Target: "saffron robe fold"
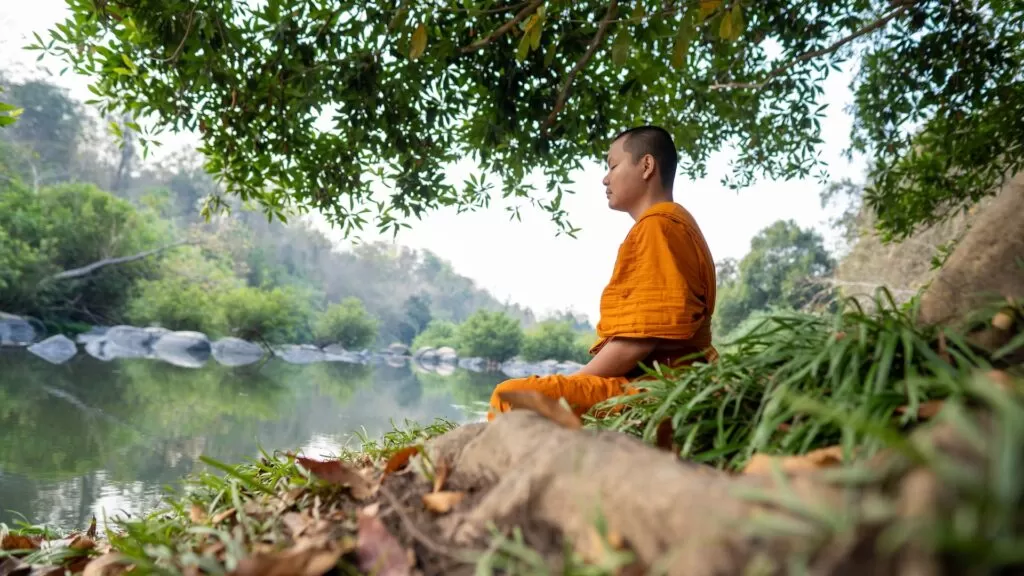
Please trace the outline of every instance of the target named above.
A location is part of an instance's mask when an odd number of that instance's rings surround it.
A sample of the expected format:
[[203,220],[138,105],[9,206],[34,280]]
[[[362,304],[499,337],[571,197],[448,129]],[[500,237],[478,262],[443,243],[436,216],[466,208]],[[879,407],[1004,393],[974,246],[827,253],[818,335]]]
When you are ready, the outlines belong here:
[[[714,361],[718,355],[711,344],[711,322],[716,296],[715,268],[708,246],[696,222],[688,211],[673,201],[653,205],[638,218],[620,247],[610,281],[602,293],[597,331],[599,340],[589,352],[596,354],[613,338],[655,338],[660,343],[642,363],[649,366],[657,360],[658,364],[676,366],[694,361],[685,357],[703,356],[706,361]],[[493,419],[496,413],[510,410],[498,397],[500,391],[535,390],[553,398],[565,398],[577,414],[585,413],[594,405],[615,396],[637,392],[630,382],[645,374],[638,366],[624,377],[608,378],[584,374],[540,376],[507,380],[497,386],[492,394],[488,419]]]

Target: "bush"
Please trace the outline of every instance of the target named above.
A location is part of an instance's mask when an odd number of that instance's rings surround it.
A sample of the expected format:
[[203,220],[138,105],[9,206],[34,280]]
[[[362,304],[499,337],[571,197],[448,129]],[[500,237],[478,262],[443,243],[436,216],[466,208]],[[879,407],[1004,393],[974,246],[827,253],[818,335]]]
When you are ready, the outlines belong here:
[[308,327],[312,312],[307,299],[291,288],[276,288],[272,290],[262,290],[248,286],[233,289],[224,294],[219,300],[219,305],[222,311],[227,333],[233,336],[249,340],[264,340],[277,343],[302,341],[308,334]]
[[318,316],[313,325],[313,336],[316,343],[322,346],[327,344],[336,343],[347,349],[361,349],[367,347],[375,341],[378,333],[378,321],[369,314],[358,298],[350,297],[337,304],[330,306]]
[[459,345],[457,335],[457,325],[451,322],[443,320],[431,320],[423,331],[413,339],[411,346],[412,350],[417,350],[426,347],[438,348],[443,347],[448,347],[457,348]]
[[568,322],[560,321],[546,321],[540,323],[525,334],[520,352],[524,360],[535,362],[551,359],[585,363],[589,360],[588,346],[582,342],[581,336]]
[[502,312],[491,312],[480,310],[471,315],[465,322],[458,327],[457,336],[460,352],[464,355],[482,358],[499,362],[507,360],[519,353],[523,340],[523,333],[518,321]]

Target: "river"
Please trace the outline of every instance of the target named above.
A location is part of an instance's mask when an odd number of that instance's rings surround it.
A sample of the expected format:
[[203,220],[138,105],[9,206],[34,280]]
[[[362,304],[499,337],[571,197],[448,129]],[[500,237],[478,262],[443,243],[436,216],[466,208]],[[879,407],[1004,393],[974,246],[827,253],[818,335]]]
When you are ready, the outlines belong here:
[[158,506],[168,487],[177,487],[184,476],[207,469],[198,457],[207,456],[230,464],[259,456],[259,450],[302,450],[309,456],[329,455],[345,445],[359,446],[358,433],[375,438],[407,419],[425,424],[440,418],[459,423],[481,419],[491,389],[504,375],[459,370],[448,376],[411,369],[409,365],[376,367],[330,362],[295,366],[274,358],[263,364],[231,369],[211,362],[201,369],[181,368],[150,359],[121,359],[104,362],[82,353],[63,365],[52,365],[22,350],[0,350],[0,521],[9,525],[20,520],[67,530],[86,528],[92,517],[145,514]]

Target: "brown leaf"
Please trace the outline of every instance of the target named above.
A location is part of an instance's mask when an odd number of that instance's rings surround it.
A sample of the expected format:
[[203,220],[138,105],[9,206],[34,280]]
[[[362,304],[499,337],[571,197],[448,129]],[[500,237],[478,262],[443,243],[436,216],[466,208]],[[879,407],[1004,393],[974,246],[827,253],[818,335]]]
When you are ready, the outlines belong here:
[[383,472],[383,476],[399,471],[407,465],[411,457],[420,452],[420,446],[410,446],[402,449],[393,454],[388,460]]
[[213,517],[211,521],[213,525],[216,525],[235,515],[236,511],[235,508],[230,508],[217,514]]
[[505,391],[498,394],[500,401],[510,404],[512,409],[524,409],[536,412],[562,426],[571,429],[582,429],[582,422],[578,416],[567,410],[555,399],[544,395],[534,390]]
[[1014,321],[1013,317],[1005,311],[1001,311],[993,316],[991,321],[991,325],[1001,331],[1008,331],[1012,328]]
[[657,428],[655,446],[664,450],[672,451],[674,442],[674,430],[671,418],[664,418],[659,424]]
[[95,539],[97,532],[97,521],[95,516],[93,516],[89,527],[86,533],[87,537]]
[[435,471],[433,486],[433,492],[440,492],[447,480],[450,473],[450,466],[448,460],[441,460],[438,465]]
[[115,552],[111,552],[92,560],[84,569],[82,576],[112,576],[120,574],[127,570],[126,559],[123,554]]
[[290,512],[282,516],[281,520],[291,533],[293,540],[299,537],[313,521],[313,519],[303,514],[292,512]]
[[946,363],[952,364],[953,362],[952,358],[948,351],[948,347],[945,332],[940,332],[938,340],[938,354]]
[[190,509],[190,521],[195,524],[202,523],[207,519],[207,515],[203,507],[196,503],[193,503]]
[[10,534],[6,534],[0,541],[0,550],[38,550],[41,539],[38,537]]
[[358,537],[356,551],[361,572],[381,576],[407,576],[411,574],[411,568],[413,564],[410,560],[410,556],[397,540],[391,535],[377,516],[378,505],[374,504],[358,511],[357,515],[358,527]]
[[91,550],[95,548],[96,544],[93,538],[83,535],[77,535],[72,539],[68,545],[69,548],[77,550]]
[[773,468],[773,463],[778,462],[784,472],[795,472],[816,470],[839,465],[842,461],[842,448],[837,445],[808,452],[804,455],[794,456],[772,456],[761,454],[754,454],[742,472],[744,474],[770,474]]
[[436,513],[443,514],[448,512],[461,501],[467,495],[463,492],[443,491],[424,494],[422,497],[423,505],[429,510]]
[[[938,414],[945,402],[941,400],[932,400],[919,404],[917,412],[917,419],[928,419],[932,418]],[[909,410],[909,406],[901,406],[896,409],[896,413],[904,414]]]
[[1005,391],[1011,391],[1015,387],[1013,379],[1009,374],[1001,370],[991,370],[985,373],[986,377],[993,382],[996,386]]
[[373,483],[359,472],[339,459],[324,461],[315,460],[299,456],[295,460],[317,477],[331,484],[343,486],[347,486],[352,496],[358,500],[364,500],[372,497],[375,491]]
[[232,575],[237,576],[320,576],[332,570],[337,564],[343,553],[343,549],[327,545],[329,541],[320,539],[312,540],[307,539],[299,542],[291,548],[282,551],[254,554],[241,560]]

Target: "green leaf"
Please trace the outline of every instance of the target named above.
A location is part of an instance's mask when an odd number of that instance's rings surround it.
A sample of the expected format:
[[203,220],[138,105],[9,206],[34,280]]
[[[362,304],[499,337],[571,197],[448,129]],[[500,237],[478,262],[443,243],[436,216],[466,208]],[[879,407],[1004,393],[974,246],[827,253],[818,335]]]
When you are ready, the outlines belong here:
[[412,36],[409,54],[410,59],[415,60],[419,58],[425,50],[427,42],[427,31],[424,24],[420,23],[417,27]]
[[120,75],[133,75],[132,71],[127,69],[123,67],[115,67],[112,71]]
[[122,60],[128,68],[134,73],[137,69],[136,65],[130,59],[127,54],[122,53],[121,56]]
[[743,31],[744,22],[740,5],[737,1],[733,5],[731,10],[726,14],[722,18],[719,29],[719,36],[724,40],[731,42],[737,40]]
[[556,44],[553,42],[549,44],[545,52],[544,63],[545,68],[550,67],[553,62],[554,58],[556,54]]
[[683,68],[694,36],[695,31],[688,20],[684,20],[680,26],[673,49],[671,61],[672,66],[677,69]]
[[524,34],[519,43],[516,54],[516,60],[520,62],[524,61],[529,52],[530,46],[530,34]]
[[620,67],[624,65],[628,59],[631,37],[628,30],[623,26],[617,35],[612,48],[612,60],[614,65]]

